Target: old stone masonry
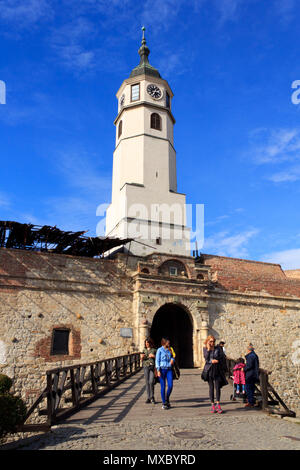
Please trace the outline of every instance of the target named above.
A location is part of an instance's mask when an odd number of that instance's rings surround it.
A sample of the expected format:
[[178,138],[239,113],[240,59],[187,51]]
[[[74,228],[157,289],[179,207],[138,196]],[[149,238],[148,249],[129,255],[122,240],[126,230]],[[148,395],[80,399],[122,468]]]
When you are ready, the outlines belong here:
[[[286,275],[279,265],[207,255],[198,258],[155,254],[144,257],[130,256],[120,253],[112,259],[97,259],[1,248],[0,253],[0,371],[14,379],[14,391],[22,396],[30,406],[45,386],[46,370],[61,366],[90,362],[142,350],[145,338],[150,334],[157,340],[167,327],[180,367],[203,367],[202,349],[204,340],[209,333],[226,341],[226,355],[235,359],[245,354],[246,344],[252,342],[260,359],[260,367],[270,371],[269,381],[291,409],[297,411],[300,405],[300,281]],[[67,343],[63,352],[53,349],[54,335],[61,330],[66,332]],[[124,336],[123,331],[130,332]]]

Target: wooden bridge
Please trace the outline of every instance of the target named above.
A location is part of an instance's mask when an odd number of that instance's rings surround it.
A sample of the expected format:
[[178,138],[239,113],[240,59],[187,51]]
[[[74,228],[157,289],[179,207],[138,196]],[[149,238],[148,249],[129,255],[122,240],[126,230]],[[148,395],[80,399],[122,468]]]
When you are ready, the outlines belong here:
[[[47,385],[28,412],[23,424],[19,427],[18,431],[31,431],[49,430],[54,424],[63,422],[68,423],[116,422],[139,418],[161,418],[161,411],[160,387],[156,384],[155,391],[155,397],[157,404],[145,404],[145,383],[139,353],[135,353],[86,364],[57,368],[47,372]],[[165,412],[175,417],[186,417],[198,415],[208,415],[210,407],[210,402],[208,398],[208,385],[201,380],[201,371],[195,368],[182,370],[180,380],[175,381],[171,399],[172,409]],[[285,416],[295,416],[294,412],[289,409],[270,384],[267,371],[260,369],[260,383],[256,388],[256,395],[258,407],[250,410],[245,409],[244,404],[241,400],[233,401],[231,397],[233,390],[232,382],[229,378],[229,385],[222,389],[221,401],[224,412],[232,414],[269,412],[267,413],[279,413]],[[44,422],[36,424],[28,424],[33,414],[46,417]],[[230,377],[235,361],[227,358],[228,377]]]

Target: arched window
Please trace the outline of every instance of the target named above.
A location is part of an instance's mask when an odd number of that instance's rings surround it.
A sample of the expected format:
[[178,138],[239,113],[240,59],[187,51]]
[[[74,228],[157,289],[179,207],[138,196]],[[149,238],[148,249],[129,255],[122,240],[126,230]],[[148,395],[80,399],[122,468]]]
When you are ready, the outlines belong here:
[[188,277],[187,269],[183,263],[176,260],[167,260],[160,265],[158,269],[159,274],[161,274],[167,276],[181,276]]
[[121,120],[118,127],[118,137],[119,139],[122,133],[122,120]]
[[151,122],[150,127],[157,130],[161,130],[161,117],[156,113],[152,113],[151,116]]

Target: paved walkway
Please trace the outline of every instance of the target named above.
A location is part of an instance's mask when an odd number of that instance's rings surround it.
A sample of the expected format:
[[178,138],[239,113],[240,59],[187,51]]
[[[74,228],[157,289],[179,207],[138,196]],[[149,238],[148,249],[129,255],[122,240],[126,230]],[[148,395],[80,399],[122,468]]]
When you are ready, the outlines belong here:
[[[158,404],[145,404],[146,395],[145,388],[144,377],[142,372],[132,377],[92,404],[69,418],[65,423],[74,424],[83,424],[81,425],[110,422],[117,423],[124,421],[131,421],[149,419],[159,422],[162,418],[164,419],[168,414],[168,418],[193,418],[196,416],[207,416],[210,408],[210,403],[208,399],[208,385],[201,380],[199,369],[186,369],[181,371],[181,375],[180,380],[174,382],[173,391],[171,397],[171,402],[172,408],[169,410],[161,410],[160,384],[155,385],[155,398]],[[224,412],[236,415],[241,413],[249,415],[249,410],[245,410],[242,402],[236,402],[230,401],[230,396],[233,388],[229,385],[222,389],[222,399]],[[258,410],[251,410],[250,413],[261,414]]]
[[69,418],[63,423],[54,427],[50,433],[27,439],[22,442],[22,449],[56,449],[67,450],[71,449],[124,450],[158,450],[181,449],[187,450],[212,449],[300,449],[300,425],[266,415],[257,409],[245,410],[243,403],[229,401],[233,388],[229,385],[222,389],[222,404],[224,415],[209,414],[208,385],[201,380],[199,369],[182,370],[180,381],[175,381],[171,400],[172,408],[168,410],[161,409],[159,384],[155,388],[155,396],[157,404],[145,404],[145,389],[143,373],[138,373],[84,409]]

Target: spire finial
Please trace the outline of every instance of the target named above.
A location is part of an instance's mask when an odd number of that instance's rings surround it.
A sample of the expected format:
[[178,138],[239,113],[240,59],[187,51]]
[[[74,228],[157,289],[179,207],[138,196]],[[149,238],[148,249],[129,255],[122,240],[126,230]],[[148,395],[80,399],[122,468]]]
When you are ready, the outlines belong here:
[[141,46],[138,52],[140,56],[141,60],[140,61],[140,65],[145,64],[145,63],[148,64],[148,56],[150,52],[150,51],[146,44],[145,33],[145,28],[143,25],[142,30],[143,32]]
[[144,26],[141,28],[143,32],[142,39],[142,43],[140,44],[145,45],[146,44],[145,33],[145,27]]
[[138,51],[138,53],[140,57],[140,62],[138,66],[131,72],[130,77],[139,75],[144,74],[160,77],[158,70],[153,67],[149,64],[148,58],[150,51],[147,45],[146,46],[145,30],[145,26],[142,26],[142,38],[141,45]]

